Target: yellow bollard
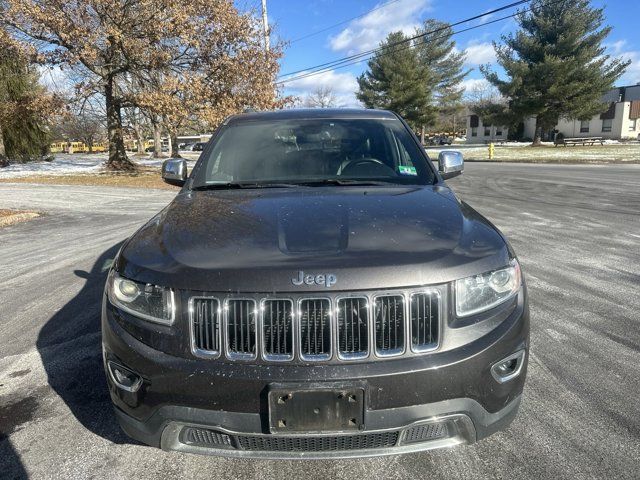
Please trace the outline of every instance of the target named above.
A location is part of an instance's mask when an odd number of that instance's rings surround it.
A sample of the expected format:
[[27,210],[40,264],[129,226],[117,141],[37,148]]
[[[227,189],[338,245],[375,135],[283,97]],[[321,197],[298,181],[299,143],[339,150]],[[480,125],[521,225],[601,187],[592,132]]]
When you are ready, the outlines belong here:
[[489,143],[489,158],[491,161],[494,157],[495,153],[495,147],[493,142]]

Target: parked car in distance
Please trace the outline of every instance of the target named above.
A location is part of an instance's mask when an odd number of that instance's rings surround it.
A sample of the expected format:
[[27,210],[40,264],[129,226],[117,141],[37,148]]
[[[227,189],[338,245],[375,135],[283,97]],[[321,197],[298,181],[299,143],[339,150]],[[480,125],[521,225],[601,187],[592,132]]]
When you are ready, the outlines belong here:
[[[149,146],[145,149],[145,152],[154,152],[155,150],[153,145]],[[169,150],[168,146],[164,145],[161,146],[161,151],[164,152],[168,152]]]
[[246,458],[314,458],[366,456],[411,452],[475,442],[509,426],[519,409],[527,368],[529,345],[528,291],[515,252],[494,225],[453,193],[445,181],[463,173],[462,153],[448,149],[440,153],[437,170],[417,138],[399,116],[387,111],[348,109],[314,109],[240,114],[223,121],[188,176],[184,159],[165,160],[161,174],[166,182],[183,188],[171,203],[123,244],[108,275],[102,310],[102,346],[109,390],[121,428],[134,439],[163,449]]
[[205,146],[206,146],[206,142],[198,142],[193,144],[191,151],[196,151],[200,152],[203,151]]

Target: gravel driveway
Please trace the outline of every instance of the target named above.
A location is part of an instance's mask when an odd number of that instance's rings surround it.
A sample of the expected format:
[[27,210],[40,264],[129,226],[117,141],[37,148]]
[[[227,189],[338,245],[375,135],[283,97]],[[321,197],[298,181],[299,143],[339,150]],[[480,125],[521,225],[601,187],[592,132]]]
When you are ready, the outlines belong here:
[[334,461],[279,461],[233,460],[165,452],[131,442],[116,426],[106,389],[100,354],[99,304],[105,277],[104,273],[123,239],[172,199],[172,192],[94,187],[0,184],[0,207],[44,211],[45,216],[0,230],[0,478],[12,478],[244,478],[403,479],[414,478],[638,478],[640,462],[640,165],[586,166],[469,163],[463,176],[449,182],[457,193],[496,224],[507,235],[519,255],[531,291],[532,345],[528,378],[520,415],[509,429],[475,445],[419,454],[373,459]]

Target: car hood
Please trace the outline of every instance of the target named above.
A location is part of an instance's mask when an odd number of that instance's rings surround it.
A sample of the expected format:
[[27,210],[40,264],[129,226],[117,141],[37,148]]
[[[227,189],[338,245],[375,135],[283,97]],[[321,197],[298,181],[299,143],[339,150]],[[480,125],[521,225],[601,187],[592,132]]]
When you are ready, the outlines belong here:
[[[469,206],[458,200],[447,186],[391,187],[314,187],[201,191],[185,191],[129,239],[121,251],[115,268],[124,275],[139,281],[185,289],[225,292],[299,292],[323,289],[347,291],[415,286],[441,283],[501,267],[509,263],[509,247],[494,226]],[[306,275],[333,275],[337,279],[332,286],[292,282],[300,276],[300,270]]]

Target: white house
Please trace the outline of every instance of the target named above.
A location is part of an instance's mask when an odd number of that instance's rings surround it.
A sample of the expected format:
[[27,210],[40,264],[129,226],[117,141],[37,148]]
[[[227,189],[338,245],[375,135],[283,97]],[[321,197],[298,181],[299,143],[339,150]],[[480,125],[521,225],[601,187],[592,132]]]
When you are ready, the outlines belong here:
[[[640,84],[631,86],[616,87],[603,96],[602,101],[610,106],[608,110],[585,121],[561,119],[552,132],[547,133],[548,140],[553,140],[553,134],[562,134],[565,138],[580,137],[603,137],[609,139],[640,139]],[[467,143],[485,143],[489,141],[497,141],[506,139],[507,131],[505,127],[484,126],[481,119],[470,111],[467,120]],[[535,135],[536,122],[534,117],[523,120],[524,131],[522,135],[523,139],[533,139]],[[498,132],[502,132],[502,136],[497,136]]]
[[468,110],[467,121],[466,143],[487,143],[493,141],[506,141],[508,134],[508,128],[505,126],[483,125],[482,118]]

